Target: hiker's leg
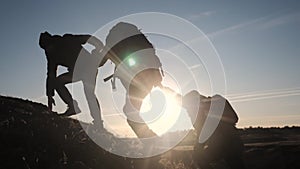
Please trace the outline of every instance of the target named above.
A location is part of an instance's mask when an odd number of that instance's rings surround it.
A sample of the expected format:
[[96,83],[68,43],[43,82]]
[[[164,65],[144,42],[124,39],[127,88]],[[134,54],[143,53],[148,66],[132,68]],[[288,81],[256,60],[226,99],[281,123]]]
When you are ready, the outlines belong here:
[[127,83],[126,79],[124,80],[120,79],[122,83],[125,87],[128,85],[126,97],[126,102],[123,108],[123,110],[128,119],[128,123],[133,130],[139,138],[153,137],[157,135],[151,130],[140,116],[140,110],[143,100],[151,91],[153,87],[158,85],[158,81],[161,81],[161,78],[157,78],[156,70],[151,69],[147,69],[142,71],[135,76],[133,80],[131,80],[130,84]]
[[143,100],[150,91],[146,92],[139,89],[133,86],[130,86],[129,91],[127,91],[126,100],[126,102],[123,108],[123,110],[125,114],[127,117],[127,121],[129,125],[135,133],[139,138],[144,138],[157,136],[148,126],[144,121],[140,115],[140,110]]
[[91,115],[92,116],[94,120],[93,123],[98,125],[102,125],[100,126],[103,127],[103,122],[101,116],[101,110],[100,105],[98,101],[97,97],[95,93],[96,78],[97,74],[91,78],[83,80],[83,83],[85,95],[87,100]]
[[60,75],[56,78],[55,88],[58,94],[61,98],[68,106],[70,108],[75,108],[73,107],[78,105],[74,105],[74,103],[76,104],[78,103],[74,100],[73,100],[72,96],[65,85],[69,83],[75,82],[72,79],[72,73],[68,72],[65,73]]
[[206,152],[208,151],[204,149],[204,145],[201,145],[200,148],[193,148],[195,149],[193,153],[194,155],[193,161],[194,160],[197,165],[198,163],[198,167],[200,167],[200,169],[212,169],[211,165],[209,164],[213,161],[211,160],[213,159],[209,158],[209,153]]
[[197,159],[196,160],[201,169],[209,169],[213,168],[211,164],[218,162],[223,156],[222,141],[222,137],[221,139],[217,130],[217,134],[216,131],[206,142],[202,144],[198,144],[199,147],[195,147],[196,155]]
[[245,168],[242,156],[241,155],[237,155],[231,154],[229,155],[224,158],[226,162],[231,169],[245,169]]
[[142,100],[140,101],[129,99],[129,96],[127,96],[125,105],[123,108],[123,110],[125,114],[127,117],[127,121],[129,125],[135,133],[139,138],[144,138],[157,136],[148,126],[144,121],[139,114],[140,110],[139,112],[142,102]]
[[200,168],[201,169],[212,169],[211,165],[203,158],[199,158],[198,160],[197,158],[197,163]]
[[244,169],[245,167],[243,159],[243,152],[244,148],[241,139],[237,136],[230,139],[230,142],[225,146],[230,149],[225,149],[226,153],[224,156],[227,163],[230,167],[230,168],[235,169]]

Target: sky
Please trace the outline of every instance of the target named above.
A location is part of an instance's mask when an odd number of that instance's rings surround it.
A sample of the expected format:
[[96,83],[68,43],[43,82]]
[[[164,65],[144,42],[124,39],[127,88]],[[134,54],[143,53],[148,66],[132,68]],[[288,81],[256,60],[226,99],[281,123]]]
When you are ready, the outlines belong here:
[[[300,2],[296,0],[281,1],[277,0],[227,1],[143,1],[49,1],[10,1],[1,1],[0,10],[1,23],[0,40],[1,49],[0,68],[0,75],[1,79],[0,94],[32,100],[45,103],[46,58],[43,51],[38,45],[39,34],[46,30],[53,34],[75,33],[80,34],[94,34],[97,30],[115,19],[132,14],[144,12],[156,12],[165,13],[177,16],[186,20],[193,24],[205,34],[217,52],[224,70],[226,83],[226,93],[222,93],[229,99],[239,116],[238,127],[261,126],[291,126],[300,124],[300,78],[299,73],[300,57]],[[129,127],[121,127],[126,125],[123,118],[123,123],[118,118],[107,115],[108,122],[127,132]],[[164,43],[151,36],[150,41],[159,48],[164,48]],[[99,90],[98,94],[100,102],[105,102],[106,95]],[[99,69],[99,79],[105,77],[109,71],[101,74],[101,69]],[[165,59],[163,64],[171,65],[172,61]],[[203,89],[202,93],[209,95],[215,94]],[[184,123],[188,121],[186,116],[180,117]],[[65,106],[59,107],[55,110],[64,111]],[[59,97],[54,98],[59,102]],[[102,83],[97,88],[101,88]]]

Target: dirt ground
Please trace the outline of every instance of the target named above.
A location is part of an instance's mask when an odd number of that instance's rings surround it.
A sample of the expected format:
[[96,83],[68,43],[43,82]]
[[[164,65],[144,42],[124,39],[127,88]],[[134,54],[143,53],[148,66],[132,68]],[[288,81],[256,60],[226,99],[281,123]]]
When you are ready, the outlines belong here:
[[[86,135],[79,122],[73,119],[60,117],[53,113],[48,111],[46,106],[42,104],[20,99],[0,96],[0,169],[33,169],[37,168],[50,169],[70,168],[83,169],[160,169],[182,169],[197,168],[193,163],[192,157],[193,147],[189,141],[185,141],[173,149],[159,156],[145,159],[136,159],[121,157],[104,150],[98,146]],[[239,129],[240,135],[244,143],[245,147],[243,159],[248,169],[296,169],[300,168],[300,127],[286,127],[284,128],[259,128]],[[116,137],[107,131],[104,135],[109,141],[114,142],[114,146],[124,147],[128,146],[126,142],[122,142],[121,138]],[[221,160],[218,164],[212,165],[217,169],[228,168]]]

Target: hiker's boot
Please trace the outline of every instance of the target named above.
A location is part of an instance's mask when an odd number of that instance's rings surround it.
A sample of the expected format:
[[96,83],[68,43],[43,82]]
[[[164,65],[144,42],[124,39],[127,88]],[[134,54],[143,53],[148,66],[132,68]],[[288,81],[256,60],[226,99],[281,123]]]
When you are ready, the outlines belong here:
[[100,121],[96,121],[94,120],[92,124],[88,125],[86,130],[87,134],[88,134],[94,138],[96,138],[102,134],[105,133],[107,133],[107,130],[105,129],[103,125],[103,121],[102,120]]
[[68,105],[68,109],[64,112],[66,113],[60,114],[60,116],[66,116],[64,117],[71,116],[77,114],[79,114],[81,111],[78,105],[77,101],[74,100],[72,105]]
[[104,130],[103,121],[104,120],[94,120],[93,123],[94,128],[100,130]]

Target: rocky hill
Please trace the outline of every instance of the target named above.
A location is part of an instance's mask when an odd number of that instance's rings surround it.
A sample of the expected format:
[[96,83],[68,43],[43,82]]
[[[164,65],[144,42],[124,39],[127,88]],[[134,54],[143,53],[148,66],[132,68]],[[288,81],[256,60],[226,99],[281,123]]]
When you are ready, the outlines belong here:
[[[49,111],[45,105],[25,100],[15,98],[0,96],[0,169],[33,169],[37,168],[48,169],[58,169],[62,168],[71,169],[153,169],[189,169],[194,167],[192,157],[192,149],[193,135],[189,134],[187,138],[180,144],[172,150],[162,155],[150,158],[142,159],[127,158],[115,155],[103,149],[94,143],[86,134],[82,127],[89,126],[86,124],[80,125],[79,121],[69,118],[63,118],[54,113]],[[267,129],[259,128],[254,128],[239,130],[245,146],[244,159],[247,168],[252,169],[264,169],[268,168],[277,169],[296,169],[300,168],[300,129],[297,127],[287,127],[283,128],[271,128]],[[126,147],[128,144],[105,130],[102,135],[117,146]],[[222,162],[214,167],[219,169],[226,168]],[[168,137],[173,137],[171,132]],[[178,135],[178,133],[173,133],[173,135]]]
[[[0,157],[0,168],[7,169],[15,168],[22,169],[32,169],[34,168],[53,169],[65,168],[88,169],[94,168],[103,169],[138,168],[142,160],[126,158],[115,155],[104,150],[94,143],[86,134],[77,120],[61,117],[52,112],[48,111],[47,107],[44,105],[26,100],[0,96],[0,101]],[[111,139],[118,139],[108,132],[104,135]],[[152,160],[155,158],[147,159],[148,160]]]

